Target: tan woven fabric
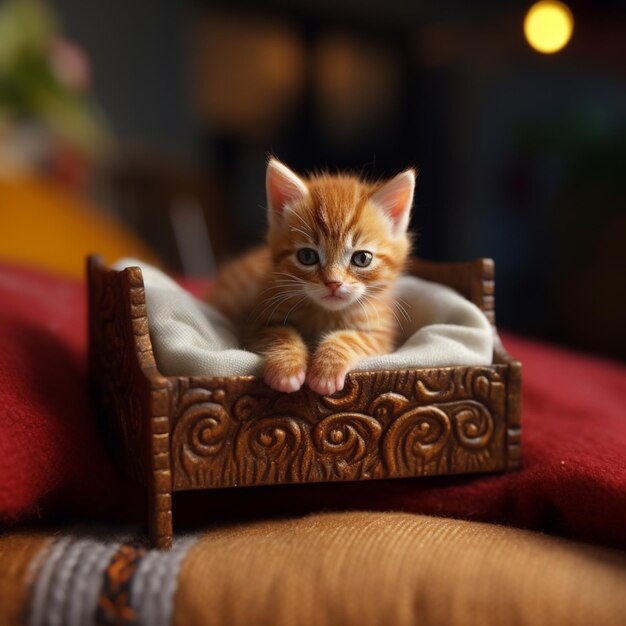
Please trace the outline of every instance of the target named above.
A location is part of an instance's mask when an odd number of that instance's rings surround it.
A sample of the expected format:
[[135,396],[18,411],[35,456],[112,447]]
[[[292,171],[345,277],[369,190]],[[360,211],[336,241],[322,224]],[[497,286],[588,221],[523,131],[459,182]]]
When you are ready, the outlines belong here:
[[191,549],[181,569],[174,613],[175,626],[244,625],[331,625],[352,626],[417,624],[421,626],[586,625],[619,625],[626,620],[626,555],[498,526],[395,513],[317,514],[299,519],[244,524],[211,530]]
[[52,537],[37,533],[18,532],[20,533],[0,535],[0,626],[16,626],[22,623],[29,582],[36,573],[38,562],[37,555],[42,555],[46,545],[52,541]]

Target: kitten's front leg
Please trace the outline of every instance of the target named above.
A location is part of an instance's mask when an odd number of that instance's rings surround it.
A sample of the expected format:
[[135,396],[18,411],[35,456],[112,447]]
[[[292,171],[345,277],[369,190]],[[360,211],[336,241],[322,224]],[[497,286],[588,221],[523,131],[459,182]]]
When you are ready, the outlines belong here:
[[252,348],[266,358],[264,377],[265,384],[278,391],[287,392],[294,392],[300,389],[305,380],[308,357],[308,349],[302,338],[294,328],[286,326],[276,326],[261,330]]
[[308,386],[314,391],[322,395],[329,395],[343,389],[346,374],[364,357],[387,352],[392,349],[392,342],[384,333],[356,331],[337,331],[325,335],[319,344],[312,358],[306,378]]

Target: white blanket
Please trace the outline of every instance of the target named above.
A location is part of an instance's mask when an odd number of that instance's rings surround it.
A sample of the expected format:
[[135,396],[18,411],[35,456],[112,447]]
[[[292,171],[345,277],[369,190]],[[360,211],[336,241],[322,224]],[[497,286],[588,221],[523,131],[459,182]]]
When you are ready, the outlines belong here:
[[[263,370],[263,358],[259,355],[239,348],[232,324],[215,309],[194,297],[161,271],[145,263],[132,259],[121,259],[113,268],[120,270],[130,266],[138,266],[142,269],[152,344],[159,371],[166,376],[216,376],[261,375]],[[356,370],[382,370],[463,365],[487,365],[492,363],[493,339],[492,327],[480,309],[456,292],[442,285],[407,276],[398,280],[397,291],[410,318],[408,322],[398,313],[405,341],[394,353],[366,358],[357,365]]]

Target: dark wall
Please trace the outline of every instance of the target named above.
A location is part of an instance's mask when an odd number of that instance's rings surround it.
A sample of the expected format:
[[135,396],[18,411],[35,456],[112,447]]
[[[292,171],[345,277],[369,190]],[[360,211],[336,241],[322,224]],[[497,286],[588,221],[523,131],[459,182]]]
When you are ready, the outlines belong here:
[[[412,164],[420,169],[413,226],[417,233],[417,252],[427,258],[457,260],[489,255],[496,260],[499,324],[517,331],[622,358],[626,357],[626,278],[626,176],[626,6],[616,2],[570,2],[576,22],[573,40],[563,51],[551,56],[537,54],[525,43],[521,28],[527,2],[412,2],[396,0],[368,5],[325,1],[219,2],[119,1],[103,3],[56,0],[69,34],[86,46],[95,68],[95,92],[120,137],[188,157],[193,155],[221,189],[223,201],[215,210],[228,214],[236,227],[220,235],[234,252],[263,238],[264,170],[267,152],[272,152],[300,171],[319,168],[348,169],[373,177],[386,176]],[[280,109],[279,121],[239,121],[217,96],[232,90],[253,104],[247,114],[271,100],[258,82],[258,93],[246,88],[246,72],[267,71],[268,81],[281,79],[260,61],[265,53],[279,65],[293,53],[294,85],[287,102],[274,102]],[[325,102],[323,61],[331,65],[362,59],[387,69],[362,80],[374,87],[355,87],[354,115]],[[237,56],[242,44],[258,36],[260,50]],[[284,45],[272,52],[272,27]],[[339,47],[327,46],[328,38],[338,38]],[[342,55],[342,42],[347,42],[348,61]],[[358,104],[372,102],[369,113]]]
[[188,2],[153,0],[116,0],[96,1],[74,0],[52,0],[51,4],[58,11],[67,34],[85,48],[92,64],[95,94],[115,132],[126,141],[146,143],[183,156],[195,155],[197,140],[190,111],[187,74],[188,64],[186,53]]

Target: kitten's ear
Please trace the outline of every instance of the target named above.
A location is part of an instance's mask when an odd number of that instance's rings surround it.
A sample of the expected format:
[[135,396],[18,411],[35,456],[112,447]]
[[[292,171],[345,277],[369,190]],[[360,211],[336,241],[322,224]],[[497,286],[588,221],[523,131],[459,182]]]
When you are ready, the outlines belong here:
[[266,188],[268,208],[268,219],[271,227],[275,225],[287,206],[295,201],[301,200],[308,195],[308,190],[304,182],[291,170],[276,159],[271,157],[267,167],[266,180]]
[[394,235],[398,235],[405,232],[408,227],[413,200],[415,184],[415,170],[409,169],[396,176],[386,183],[371,196],[371,201],[382,209],[392,223]]

